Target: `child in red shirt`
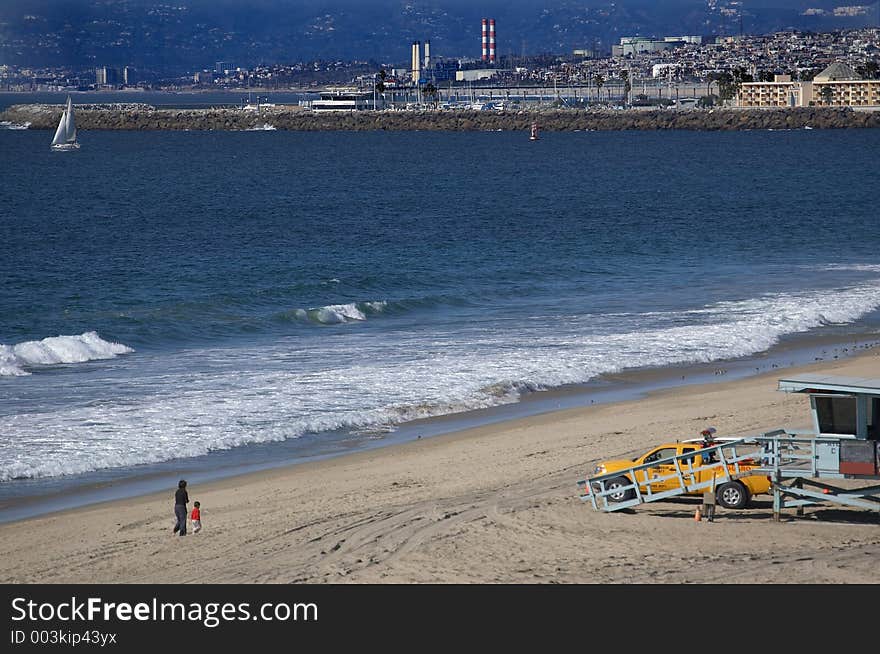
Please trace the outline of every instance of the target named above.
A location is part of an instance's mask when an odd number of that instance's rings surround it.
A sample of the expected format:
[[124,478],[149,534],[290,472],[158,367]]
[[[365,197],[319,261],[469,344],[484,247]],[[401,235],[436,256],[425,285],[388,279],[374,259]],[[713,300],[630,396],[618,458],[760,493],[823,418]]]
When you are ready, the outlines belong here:
[[197,533],[201,530],[200,511],[200,503],[196,501],[192,510],[191,515],[193,533]]

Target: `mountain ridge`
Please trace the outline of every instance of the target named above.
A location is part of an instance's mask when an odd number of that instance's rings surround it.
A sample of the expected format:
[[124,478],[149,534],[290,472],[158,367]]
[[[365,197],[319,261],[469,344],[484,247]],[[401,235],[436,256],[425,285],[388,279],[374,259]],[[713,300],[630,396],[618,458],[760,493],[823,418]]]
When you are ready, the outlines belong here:
[[[878,25],[879,1],[867,12],[852,16],[834,16],[833,9],[838,3],[825,1],[759,0],[633,0],[601,1],[548,0],[537,6],[530,2],[490,0],[476,3],[459,0],[377,0],[368,3],[345,0],[180,0],[166,5],[144,0],[7,0],[0,7],[0,64],[27,66],[61,66],[126,65],[162,71],[189,70],[213,66],[215,61],[226,61],[245,68],[260,64],[320,60],[368,60],[406,66],[412,40],[431,40],[434,57],[480,58],[480,17],[494,17],[497,22],[497,50],[499,57],[569,53],[576,48],[594,48],[607,53],[621,36],[711,35],[758,34],[790,29],[820,31]],[[807,8],[822,12],[804,15]]]

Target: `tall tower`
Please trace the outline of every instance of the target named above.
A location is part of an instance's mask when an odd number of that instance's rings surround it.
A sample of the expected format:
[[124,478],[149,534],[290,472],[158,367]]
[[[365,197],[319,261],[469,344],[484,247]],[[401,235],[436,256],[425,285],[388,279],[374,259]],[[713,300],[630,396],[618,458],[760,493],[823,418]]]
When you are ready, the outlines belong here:
[[488,37],[488,19],[483,17],[482,22],[481,44],[482,48],[482,61],[488,61],[489,52],[488,45],[489,42]]
[[490,64],[494,64],[496,60],[496,40],[495,23],[495,19],[489,19],[489,47],[488,60]]
[[426,75],[430,77],[431,62],[430,55],[430,40],[426,40],[424,46],[424,68]]
[[421,67],[420,46],[420,41],[414,41],[412,46],[411,72],[413,84],[418,84],[420,80]]

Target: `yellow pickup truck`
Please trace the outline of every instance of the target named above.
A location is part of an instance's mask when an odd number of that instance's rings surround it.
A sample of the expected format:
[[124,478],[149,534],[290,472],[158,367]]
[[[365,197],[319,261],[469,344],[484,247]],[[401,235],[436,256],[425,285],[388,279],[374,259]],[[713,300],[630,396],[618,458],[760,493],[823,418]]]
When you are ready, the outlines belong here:
[[[651,494],[679,487],[681,483],[673,461],[662,460],[681,455],[694,454],[679,459],[679,467],[687,484],[709,481],[714,477],[722,476],[715,490],[717,504],[728,509],[741,509],[746,507],[753,495],[767,493],[771,491],[771,479],[763,474],[749,474],[750,471],[758,467],[758,463],[752,460],[739,461],[737,465],[727,464],[728,475],[736,479],[724,480],[723,466],[712,467],[713,460],[705,457],[700,442],[678,442],[659,445],[643,455],[632,459],[607,460],[601,463],[594,468],[594,475],[605,475],[621,470],[627,470],[657,461],[657,465],[645,467],[635,471],[636,480],[626,474],[604,481],[605,491],[622,490],[607,494],[609,501],[620,502],[635,498],[635,490],[631,487],[634,481],[638,483],[641,492],[647,492],[649,484]],[[593,490],[600,491],[598,483],[593,483]],[[693,495],[702,495],[702,491],[686,494]]]

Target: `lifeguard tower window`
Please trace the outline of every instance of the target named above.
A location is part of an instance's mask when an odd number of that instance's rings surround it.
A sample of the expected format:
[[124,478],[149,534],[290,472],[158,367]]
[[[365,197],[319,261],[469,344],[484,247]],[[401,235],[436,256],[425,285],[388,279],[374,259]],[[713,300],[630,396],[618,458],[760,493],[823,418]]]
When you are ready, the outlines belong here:
[[820,432],[824,434],[838,434],[855,435],[857,430],[856,398],[851,396],[816,396],[815,400]]
[[867,421],[866,437],[870,440],[878,440],[879,436],[877,426],[877,418],[880,417],[880,398],[870,398],[870,401],[866,403]]

